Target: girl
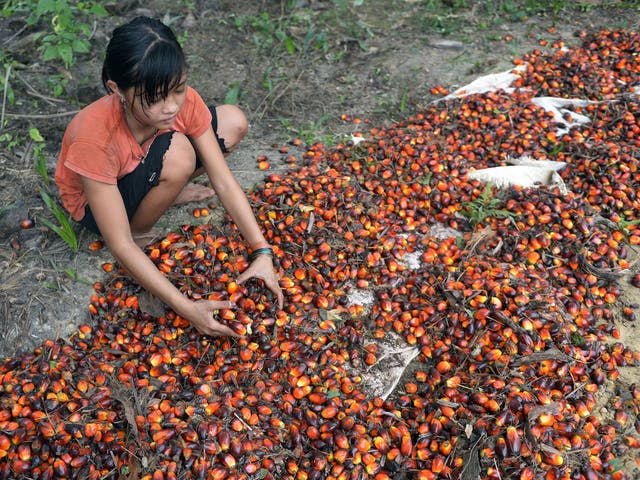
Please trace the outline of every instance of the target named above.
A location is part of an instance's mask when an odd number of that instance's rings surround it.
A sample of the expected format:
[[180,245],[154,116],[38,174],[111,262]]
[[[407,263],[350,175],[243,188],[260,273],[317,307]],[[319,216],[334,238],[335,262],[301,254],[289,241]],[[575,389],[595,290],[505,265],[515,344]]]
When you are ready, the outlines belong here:
[[[252,277],[260,278],[277,297],[279,308],[283,306],[283,297],[272,262],[273,252],[260,230],[246,197],[227,165],[225,155],[232,151],[247,132],[247,121],[242,111],[231,104],[209,109],[196,91],[187,85],[187,67],[183,52],[172,31],[160,21],[145,17],[139,17],[115,29],[108,45],[102,72],[103,84],[108,94],[85,108],[74,117],[64,135],[55,177],[64,206],[76,221],[93,232],[101,234],[114,257],[142,286],[165,303],[203,334],[236,336],[231,329],[219,323],[214,317],[218,309],[235,307],[230,301],[188,300],[158,269],[141,249],[153,236],[151,228],[172,203],[203,200],[216,193],[252,250],[252,264],[236,280],[241,283]],[[207,173],[214,190],[188,181],[203,172]]]

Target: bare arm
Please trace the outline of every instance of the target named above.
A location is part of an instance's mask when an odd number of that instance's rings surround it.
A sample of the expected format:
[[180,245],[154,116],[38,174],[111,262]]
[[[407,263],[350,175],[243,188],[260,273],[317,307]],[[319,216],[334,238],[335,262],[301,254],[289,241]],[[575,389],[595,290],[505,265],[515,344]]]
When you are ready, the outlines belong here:
[[132,237],[126,212],[120,193],[117,186],[100,182],[83,177],[83,186],[96,222],[109,249],[116,259],[142,287],[168,305],[177,313],[191,322],[200,332],[212,335],[223,335],[238,336],[229,328],[222,325],[213,318],[214,310],[222,308],[231,308],[230,302],[221,302],[209,301],[195,302],[188,299],[159,271],[153,263],[135,243]]
[[[260,229],[248,200],[244,192],[233,175],[220,149],[211,126],[206,132],[199,137],[192,140],[197,153],[203,164],[218,197],[240,231],[244,239],[250,246],[254,246],[267,243]],[[258,256],[247,270],[236,279],[241,283],[251,277],[261,278],[269,289],[277,296],[280,309],[284,303],[284,297],[279,285],[271,259],[267,256]]]

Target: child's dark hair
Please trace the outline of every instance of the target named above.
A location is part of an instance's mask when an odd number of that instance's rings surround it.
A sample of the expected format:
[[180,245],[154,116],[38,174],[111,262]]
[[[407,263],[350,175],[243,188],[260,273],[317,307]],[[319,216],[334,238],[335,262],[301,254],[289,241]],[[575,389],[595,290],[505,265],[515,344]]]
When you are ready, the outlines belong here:
[[181,78],[187,67],[183,51],[171,29],[160,21],[147,17],[135,17],[128,23],[115,28],[107,48],[102,73],[102,81],[106,91],[111,92],[107,85],[108,80],[114,81],[122,91],[134,87],[135,95],[140,97],[148,106],[160,100],[166,98],[171,90],[180,83]]

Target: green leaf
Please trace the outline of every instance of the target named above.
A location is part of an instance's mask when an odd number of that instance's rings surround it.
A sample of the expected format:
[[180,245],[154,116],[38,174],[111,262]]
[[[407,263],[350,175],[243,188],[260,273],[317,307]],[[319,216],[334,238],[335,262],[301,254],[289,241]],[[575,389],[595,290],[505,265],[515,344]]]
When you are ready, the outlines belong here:
[[56,225],[44,217],[38,217],[38,220],[58,235],[74,252],[78,252],[78,246],[77,237],[68,218],[63,210],[45,191],[41,190],[40,194],[47,208],[57,219],[60,225]]
[[341,396],[341,392],[338,390],[329,390],[327,393],[327,398],[330,399],[334,398],[339,397]]
[[46,206],[50,209],[53,203],[53,201],[51,197],[45,192],[41,190],[40,193],[41,196]]
[[65,270],[64,268],[64,273],[66,273],[71,279],[76,280],[78,279],[78,275],[76,271],[70,268],[66,268]]
[[65,65],[65,67],[67,67],[72,64],[73,60],[73,51],[70,45],[61,45],[58,50],[59,57],[61,58]]
[[53,45],[47,45],[43,53],[43,61],[47,61],[55,59],[59,57],[58,48],[57,46]]
[[316,31],[317,30],[316,26],[313,26],[307,33],[304,40],[302,50],[303,52],[307,52],[312,42],[315,37]]
[[62,95],[64,91],[64,87],[60,84],[57,84],[53,86],[53,92],[55,97],[58,97]]
[[79,30],[84,36],[89,37],[91,36],[91,29],[89,25],[87,24],[81,24],[77,27]]
[[326,32],[322,32],[316,36],[316,41],[315,48],[323,50],[324,52],[328,52],[329,48],[329,44],[327,40]]
[[294,41],[288,36],[286,36],[285,41],[285,47],[289,54],[294,54],[296,50],[296,47]]
[[80,53],[87,53],[90,51],[90,47],[88,42],[84,40],[80,39],[75,39],[72,44],[72,47],[73,51]]
[[50,221],[47,219],[43,217],[38,217],[38,221],[42,223],[57,234],[62,238],[64,239],[65,235],[65,234],[60,227],[54,224]]
[[400,104],[399,110],[402,114],[405,111],[408,93],[408,92],[405,91],[402,96]]
[[89,13],[90,13],[97,16],[109,16],[108,12],[102,5],[97,3],[93,3],[89,11]]
[[622,470],[623,466],[620,460],[614,458],[609,461],[610,465],[613,469],[613,473],[617,472]]
[[573,344],[580,347],[584,347],[586,346],[586,342],[585,338],[575,331],[572,335],[571,340]]
[[237,105],[240,93],[240,82],[236,81],[231,85],[225,96],[225,104]]
[[44,139],[37,128],[33,127],[34,128],[29,129],[29,135],[31,139],[37,142],[44,142]]
[[35,13],[38,17],[41,16],[45,13],[50,12],[54,12],[56,9],[56,0],[39,0],[36,8]]
[[58,38],[57,39],[57,43],[60,45],[65,45],[69,44],[69,45],[73,43],[77,37],[77,33],[73,31],[62,31],[58,33],[57,34]]

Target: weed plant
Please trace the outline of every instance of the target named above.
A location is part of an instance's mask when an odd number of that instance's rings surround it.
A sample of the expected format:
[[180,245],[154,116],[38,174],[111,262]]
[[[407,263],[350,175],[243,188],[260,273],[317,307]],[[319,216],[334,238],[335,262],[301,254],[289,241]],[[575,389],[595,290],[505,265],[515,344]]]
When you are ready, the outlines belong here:
[[43,190],[40,190],[40,195],[47,209],[57,219],[58,225],[52,222],[43,216],[39,216],[37,220],[46,226],[60,237],[74,252],[78,252],[78,242],[77,237],[69,218],[62,208],[48,193]]
[[77,54],[88,53],[90,49],[90,39],[94,30],[93,23],[100,17],[108,16],[107,12],[100,2],[93,1],[73,2],[65,0],[7,0],[0,11],[1,17],[24,18],[27,26],[32,27],[39,25],[44,28],[36,33],[35,39],[44,61],[62,61],[66,69],[75,62]]
[[[302,124],[296,127],[287,119],[281,116],[280,115],[279,120],[292,139],[296,137],[303,141],[307,145],[312,145],[317,142],[322,140],[321,136],[322,127],[329,117],[329,115],[325,114],[315,121],[307,124]],[[328,137],[324,139],[324,144],[328,146],[332,144],[332,139]]]
[[44,183],[46,187],[49,187],[51,183],[46,166],[46,161],[44,152],[45,148],[45,142],[38,129],[34,127],[29,130],[29,136],[33,143],[32,147],[34,160],[35,169]]
[[495,195],[492,184],[486,183],[482,193],[475,199],[464,203],[462,207],[461,213],[470,223],[474,231],[478,224],[484,223],[487,218],[509,218],[513,217],[513,213],[498,207],[504,202]]

